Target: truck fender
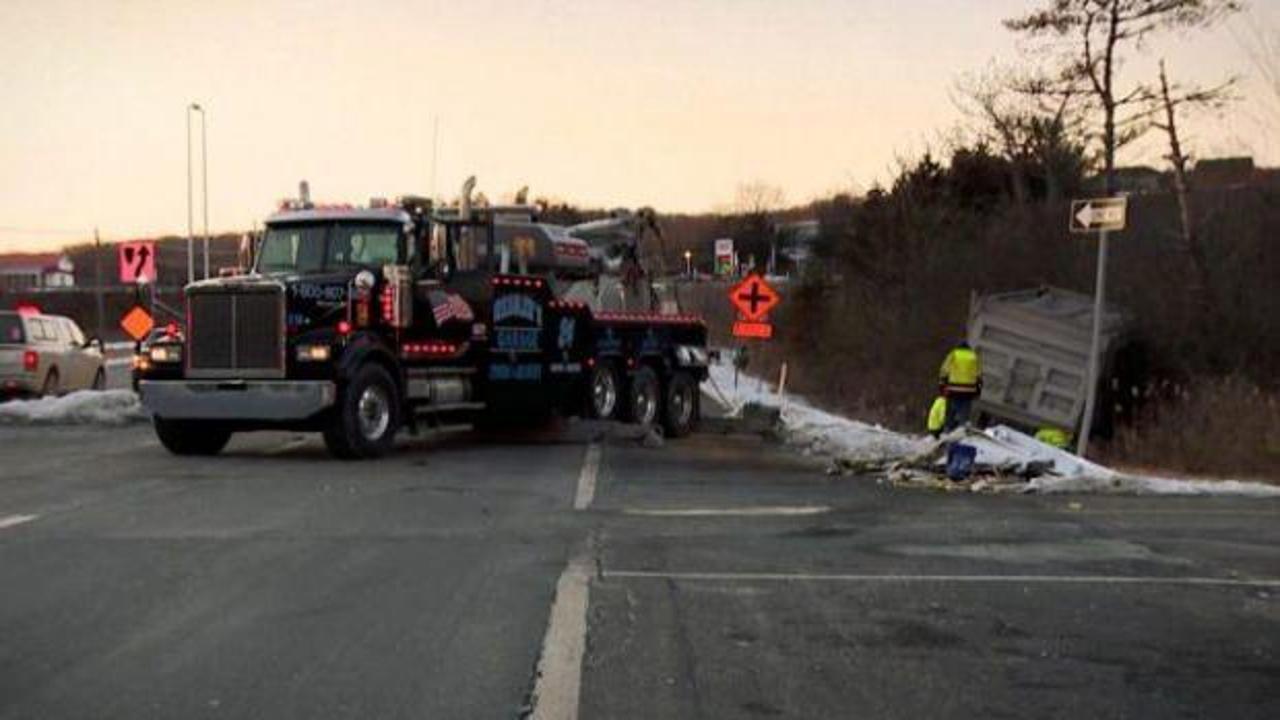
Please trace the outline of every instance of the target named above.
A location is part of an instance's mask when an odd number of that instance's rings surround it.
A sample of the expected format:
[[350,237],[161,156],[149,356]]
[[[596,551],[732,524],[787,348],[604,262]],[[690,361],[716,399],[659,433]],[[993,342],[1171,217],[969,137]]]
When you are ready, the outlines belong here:
[[357,333],[349,339],[336,364],[335,375],[340,381],[346,381],[353,377],[357,370],[369,362],[376,362],[384,366],[403,392],[403,374],[399,363],[393,350],[377,336],[369,333]]

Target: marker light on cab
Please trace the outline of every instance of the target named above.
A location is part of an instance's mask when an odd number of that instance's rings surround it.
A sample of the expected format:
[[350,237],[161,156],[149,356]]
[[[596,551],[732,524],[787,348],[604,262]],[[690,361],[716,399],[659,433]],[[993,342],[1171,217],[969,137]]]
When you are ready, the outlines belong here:
[[299,362],[323,362],[328,361],[331,355],[331,348],[327,345],[323,345],[310,344],[306,345],[299,345],[296,350],[296,357]]

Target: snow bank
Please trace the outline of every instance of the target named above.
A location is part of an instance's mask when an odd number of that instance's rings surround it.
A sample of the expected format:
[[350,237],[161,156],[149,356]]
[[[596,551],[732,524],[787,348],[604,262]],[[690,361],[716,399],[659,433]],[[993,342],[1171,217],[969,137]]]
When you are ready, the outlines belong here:
[[[838,456],[844,459],[861,462],[891,460],[913,456],[929,450],[933,441],[926,437],[913,437],[823,411],[794,396],[790,396],[782,410],[783,435],[785,440],[815,454]],[[780,408],[781,400],[773,391],[757,378],[741,375],[736,389],[733,380],[733,369],[727,362],[710,367],[711,379],[715,388],[719,389],[733,412],[737,412],[744,404],[753,403],[772,408]]]
[[117,390],[95,391],[86,390],[73,392],[62,397],[47,397],[30,400],[16,400],[0,404],[0,425],[39,425],[84,424],[119,425],[147,420],[148,416],[142,407],[136,394],[129,390]]
[[1133,495],[1220,496],[1238,496],[1268,498],[1280,498],[1280,487],[1258,482],[1230,480],[1186,480],[1122,474],[1111,471],[1111,477],[1081,475],[1061,477],[1053,476],[1042,476],[1028,482],[1027,491],[1047,494],[1106,493]]
[[[1202,480],[1184,480],[1124,474],[1046,444],[1004,425],[982,430],[957,431],[943,441],[959,440],[976,448],[978,465],[1019,470],[1035,463],[1046,472],[1022,485],[1025,492],[1052,493],[1099,493],[1157,495],[1225,495],[1280,498],[1280,487],[1257,482]],[[710,368],[712,391],[728,403],[732,414],[748,403],[781,409],[783,439],[808,451],[855,464],[919,461],[936,453],[940,443],[927,436],[902,434],[823,411],[792,395],[784,406],[771,386],[754,377],[740,376],[738,387],[734,388],[732,367],[727,360]]]

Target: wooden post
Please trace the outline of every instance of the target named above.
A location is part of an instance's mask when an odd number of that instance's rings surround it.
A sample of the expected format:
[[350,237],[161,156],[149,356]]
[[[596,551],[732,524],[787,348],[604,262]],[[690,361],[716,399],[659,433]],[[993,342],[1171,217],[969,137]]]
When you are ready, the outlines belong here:
[[780,411],[785,410],[786,404],[786,396],[785,391],[788,372],[788,364],[784,361],[781,366],[777,393],[780,399]]

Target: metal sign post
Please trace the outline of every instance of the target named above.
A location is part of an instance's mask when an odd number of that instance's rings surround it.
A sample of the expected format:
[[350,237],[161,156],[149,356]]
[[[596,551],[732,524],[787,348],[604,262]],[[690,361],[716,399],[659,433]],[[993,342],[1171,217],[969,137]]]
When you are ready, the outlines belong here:
[[1098,232],[1099,236],[1097,267],[1085,403],[1077,447],[1077,454],[1082,457],[1086,456],[1097,400],[1097,386],[1101,369],[1101,338],[1106,288],[1106,269],[1109,233],[1125,229],[1127,219],[1127,197],[1076,200],[1072,204],[1069,230],[1074,233],[1087,233]]
[[1077,456],[1086,457],[1089,438],[1096,406],[1097,386],[1100,370],[1100,350],[1101,330],[1106,288],[1106,266],[1108,251],[1108,230],[1102,230],[1099,234],[1099,242],[1093,316],[1092,321],[1090,353],[1088,366],[1086,399],[1077,447]]

